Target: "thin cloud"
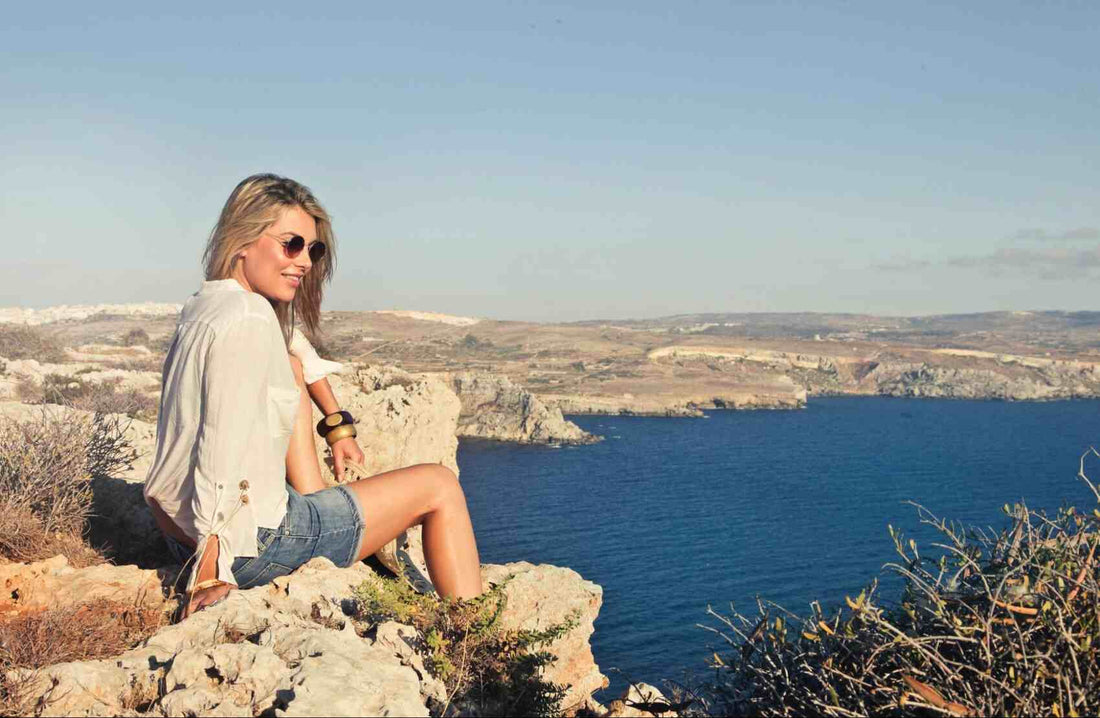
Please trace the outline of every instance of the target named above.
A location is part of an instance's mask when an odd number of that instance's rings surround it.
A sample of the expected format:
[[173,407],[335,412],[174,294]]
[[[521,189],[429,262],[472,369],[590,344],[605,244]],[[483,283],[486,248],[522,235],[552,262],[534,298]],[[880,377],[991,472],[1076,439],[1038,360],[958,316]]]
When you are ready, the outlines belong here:
[[896,260],[890,260],[872,265],[872,268],[880,271],[891,272],[907,272],[925,269],[933,266],[933,262],[927,260],[905,259],[900,259]]
[[892,272],[913,272],[937,266],[978,270],[996,276],[1015,274],[1044,279],[1073,279],[1091,276],[1100,270],[1100,244],[1089,248],[1054,247],[1037,249],[1027,248],[1002,248],[987,254],[950,257],[940,261],[905,259],[884,262],[873,265],[874,269]]
[[1015,241],[1026,242],[1058,242],[1091,241],[1100,240],[1100,228],[1094,227],[1081,227],[1058,232],[1052,232],[1039,228],[1022,229],[1010,238]]
[[949,266],[965,268],[976,268],[995,274],[1014,272],[1050,279],[1079,277],[1091,274],[1095,269],[1100,268],[1100,245],[1091,248],[1083,249],[1065,247],[1041,249],[1007,248],[997,250],[987,255],[950,258],[944,263]]

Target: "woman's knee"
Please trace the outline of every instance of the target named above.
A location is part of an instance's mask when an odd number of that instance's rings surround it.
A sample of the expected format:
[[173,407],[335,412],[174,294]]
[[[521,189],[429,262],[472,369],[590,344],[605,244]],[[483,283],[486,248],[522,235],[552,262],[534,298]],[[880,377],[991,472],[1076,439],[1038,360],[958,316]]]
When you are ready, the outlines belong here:
[[437,505],[443,505],[459,501],[465,502],[465,497],[456,474],[450,469],[440,464],[422,464],[416,467],[427,476],[432,488],[433,502]]

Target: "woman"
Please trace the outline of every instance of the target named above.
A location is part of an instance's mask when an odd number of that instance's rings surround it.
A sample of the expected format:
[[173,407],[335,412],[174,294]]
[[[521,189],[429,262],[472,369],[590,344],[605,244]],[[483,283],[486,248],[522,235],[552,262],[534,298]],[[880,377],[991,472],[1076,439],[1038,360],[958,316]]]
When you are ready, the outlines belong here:
[[311,394],[327,418],[317,427],[330,445],[338,474],[347,459],[362,460],[350,414],[341,412],[323,375],[327,368],[294,325],[296,315],[311,333],[318,328],[323,282],[330,280],[335,262],[330,218],[308,188],[292,180],[263,173],[243,180],[230,196],[211,235],[204,257],[206,282],[185,304],[165,363],[154,460],[145,484],[145,496],[173,552],[194,562],[183,617],[223,599],[231,589],[257,586],[289,572],[316,556],[325,556],[345,567],[376,552],[410,526],[422,522],[425,557],[431,578],[441,595],[470,598],[481,593],[478,554],[464,495],[453,472],[441,465],[421,464],[330,488],[324,486],[312,437]]

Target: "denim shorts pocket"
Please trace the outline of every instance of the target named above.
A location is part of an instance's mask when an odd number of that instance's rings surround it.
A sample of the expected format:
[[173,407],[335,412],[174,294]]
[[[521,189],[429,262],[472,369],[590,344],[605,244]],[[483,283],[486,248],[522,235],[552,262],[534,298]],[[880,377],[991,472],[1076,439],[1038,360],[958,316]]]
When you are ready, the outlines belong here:
[[278,535],[277,530],[267,528],[263,527],[259,527],[257,531],[257,555],[243,559],[237,559],[232,566],[232,571],[236,574],[240,572],[247,572],[272,544]]
[[257,585],[265,584],[276,578],[291,573],[294,569],[275,562],[266,562],[266,565],[253,577],[249,580],[239,585],[239,589],[247,589]]

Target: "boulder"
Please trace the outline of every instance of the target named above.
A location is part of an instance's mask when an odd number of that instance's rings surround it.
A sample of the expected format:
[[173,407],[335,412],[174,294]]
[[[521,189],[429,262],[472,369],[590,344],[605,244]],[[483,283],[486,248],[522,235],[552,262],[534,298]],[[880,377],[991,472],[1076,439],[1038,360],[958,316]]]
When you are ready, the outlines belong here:
[[70,566],[66,558],[60,555],[46,560],[27,564],[19,563],[0,564],[0,617],[9,616],[46,609],[88,604],[100,600],[116,601],[128,605],[140,605],[146,607],[158,607],[164,604],[161,573],[154,570],[144,570],[132,565],[119,566],[106,563],[78,569]]
[[[646,718],[676,715],[671,711],[656,711],[657,705],[669,703],[657,687],[644,683],[634,683],[617,699],[610,702],[607,707],[606,718]],[[645,706],[653,710],[646,710],[640,706]]]
[[[351,365],[343,373],[328,375],[328,381],[343,410],[350,412],[357,420],[357,442],[364,453],[364,467],[370,475],[422,463],[439,463],[458,473],[456,428],[460,409],[459,401],[452,391],[438,379],[428,376],[415,376],[394,368],[377,366]],[[325,441],[314,432],[318,456],[322,458],[322,473],[331,484],[335,482],[330,451]],[[314,405],[312,422],[315,426],[324,416]]]
[[578,625],[546,648],[558,659],[545,669],[545,678],[550,682],[570,686],[561,706],[568,714],[588,706],[592,692],[607,687],[608,681],[594,661],[589,640],[594,631],[594,623],[602,603],[602,588],[570,569],[543,564],[534,565],[524,561],[502,565],[487,565],[482,568],[482,580],[489,586],[505,582],[507,605],[501,620],[503,628],[537,630],[575,617]]

